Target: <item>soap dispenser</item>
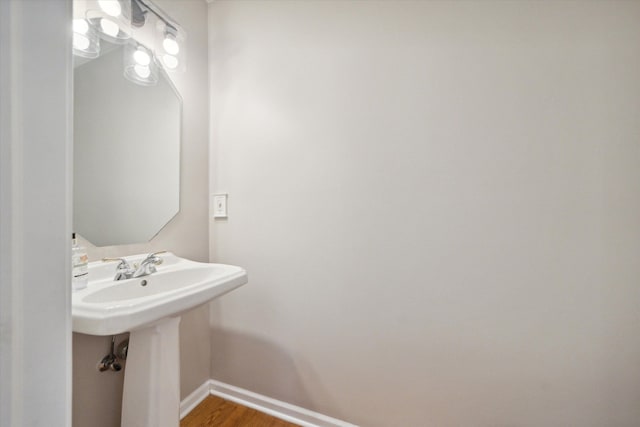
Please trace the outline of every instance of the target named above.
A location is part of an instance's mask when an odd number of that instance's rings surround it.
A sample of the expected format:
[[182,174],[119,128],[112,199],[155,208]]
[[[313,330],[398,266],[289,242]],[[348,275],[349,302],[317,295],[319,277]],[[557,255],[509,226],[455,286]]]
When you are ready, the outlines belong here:
[[75,233],[72,233],[72,290],[76,291],[87,287],[88,281],[88,256],[85,248],[78,245]]

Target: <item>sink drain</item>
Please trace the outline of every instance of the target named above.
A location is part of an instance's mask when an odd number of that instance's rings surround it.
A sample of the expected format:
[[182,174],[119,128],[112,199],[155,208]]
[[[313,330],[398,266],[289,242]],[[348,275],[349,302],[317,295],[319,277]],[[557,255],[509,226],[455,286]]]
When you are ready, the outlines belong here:
[[142,280],[140,284],[142,285],[140,286],[146,286],[147,284],[147,280]]

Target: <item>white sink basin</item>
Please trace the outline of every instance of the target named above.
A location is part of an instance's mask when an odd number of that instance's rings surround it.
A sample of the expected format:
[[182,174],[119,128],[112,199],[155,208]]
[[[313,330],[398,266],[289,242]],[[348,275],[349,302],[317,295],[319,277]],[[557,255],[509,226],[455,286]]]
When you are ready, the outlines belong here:
[[[247,275],[245,270],[237,266],[194,262],[168,253],[158,255],[164,260],[157,268],[157,272],[144,277],[118,281],[114,281],[117,262],[93,262],[89,264],[89,283],[87,288],[73,293],[72,306],[73,331],[93,335],[113,335],[141,328],[166,317],[176,316],[192,308],[205,303],[246,283]],[[147,254],[125,257],[130,264],[138,263],[145,258]]]

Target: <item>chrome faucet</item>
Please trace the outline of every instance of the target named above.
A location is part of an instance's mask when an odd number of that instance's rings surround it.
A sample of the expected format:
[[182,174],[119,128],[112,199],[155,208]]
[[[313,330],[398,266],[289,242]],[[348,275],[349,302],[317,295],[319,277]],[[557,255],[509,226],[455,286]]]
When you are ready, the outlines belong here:
[[103,258],[102,262],[119,261],[114,279],[116,281],[124,280],[149,275],[156,272],[156,265],[162,264],[163,260],[158,255],[167,252],[165,251],[161,251],[150,254],[141,262],[139,266],[134,266],[133,269],[125,258]]
[[131,278],[134,270],[130,266],[125,258],[102,258],[102,262],[120,261],[116,269],[116,273],[114,279],[116,281],[125,280]]
[[156,272],[156,265],[160,265],[163,261],[158,255],[167,251],[161,251],[155,253],[149,254],[140,264],[137,269],[133,272],[131,277],[134,278],[149,275]]

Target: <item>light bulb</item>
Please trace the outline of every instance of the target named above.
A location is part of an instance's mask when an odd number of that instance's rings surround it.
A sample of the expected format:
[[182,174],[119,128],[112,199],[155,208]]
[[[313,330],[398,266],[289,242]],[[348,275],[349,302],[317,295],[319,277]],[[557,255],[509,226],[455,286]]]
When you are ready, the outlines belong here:
[[142,66],[147,66],[150,64],[151,58],[149,54],[143,50],[142,49],[138,49],[134,52],[133,57],[136,63]]
[[77,33],[73,33],[73,45],[74,49],[79,50],[85,50],[90,46],[90,42],[89,38],[82,34]]
[[149,66],[144,66],[139,64],[134,66],[134,70],[137,75],[142,78],[145,79],[149,78],[151,71]]
[[166,34],[166,35],[163,41],[163,47],[165,51],[169,54],[173,55],[177,55],[180,49],[179,45],[172,34]]
[[118,0],[98,0],[98,4],[101,9],[108,15],[115,17],[119,16],[121,13],[121,6]]
[[100,21],[100,26],[102,31],[106,34],[110,36],[115,37],[117,36],[120,30],[118,24],[109,19],[103,18]]
[[165,54],[163,57],[163,62],[166,67],[170,69],[176,69],[178,66],[179,62],[177,57],[171,55]]
[[73,22],[73,31],[74,33],[85,34],[89,31],[89,26],[86,20],[82,19],[74,19]]

